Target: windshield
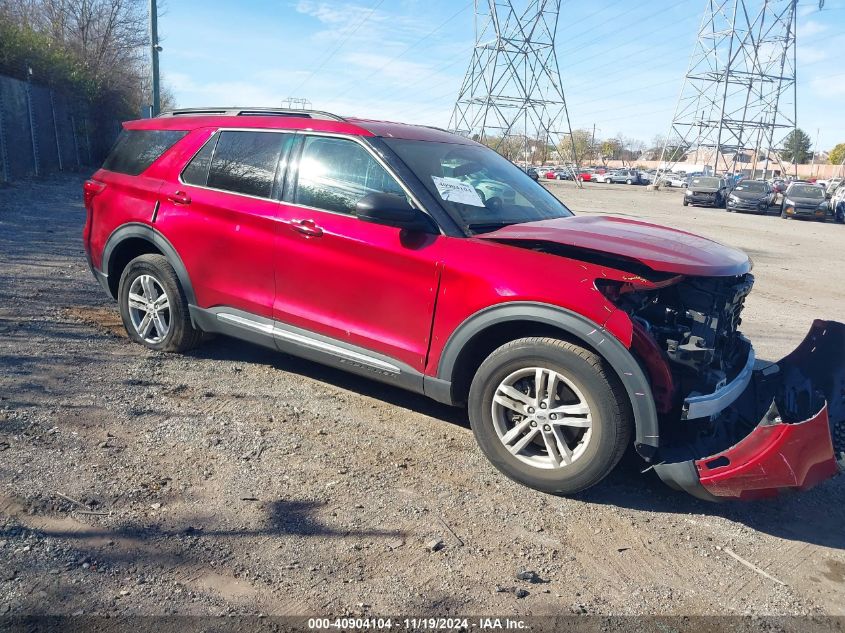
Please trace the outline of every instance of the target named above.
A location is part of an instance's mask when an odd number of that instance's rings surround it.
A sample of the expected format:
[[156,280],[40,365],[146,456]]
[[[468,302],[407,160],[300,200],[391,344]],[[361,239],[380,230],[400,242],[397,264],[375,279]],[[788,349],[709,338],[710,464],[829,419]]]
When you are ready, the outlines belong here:
[[736,187],[736,191],[744,191],[756,193],[767,193],[767,187],[765,183],[759,182],[749,181],[745,181]]
[[484,233],[507,225],[573,216],[571,212],[549,192],[509,161],[489,148],[477,145],[385,138],[384,142],[406,163],[427,189],[465,230],[471,233]]
[[824,192],[820,187],[812,185],[797,185],[790,188],[788,195],[797,197],[810,198],[818,198],[820,199],[824,198]]
[[709,177],[704,177],[702,178],[694,178],[692,181],[692,185],[703,187],[712,188],[720,188],[720,179],[716,178]]

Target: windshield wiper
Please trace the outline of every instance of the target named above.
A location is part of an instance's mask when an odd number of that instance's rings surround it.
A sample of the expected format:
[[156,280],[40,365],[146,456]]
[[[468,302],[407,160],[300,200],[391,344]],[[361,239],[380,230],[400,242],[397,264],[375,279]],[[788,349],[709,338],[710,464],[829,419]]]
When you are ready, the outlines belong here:
[[520,224],[525,222],[528,220],[522,220],[520,221],[511,221],[472,223],[465,225],[466,229],[474,233],[483,233],[493,231],[497,229],[516,224]]

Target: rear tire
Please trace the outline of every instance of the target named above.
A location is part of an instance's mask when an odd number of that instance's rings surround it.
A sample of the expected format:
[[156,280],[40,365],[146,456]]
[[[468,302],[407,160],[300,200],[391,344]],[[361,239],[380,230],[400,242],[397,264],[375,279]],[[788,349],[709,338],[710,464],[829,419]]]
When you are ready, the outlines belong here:
[[118,299],[122,320],[130,339],[153,350],[169,352],[183,352],[197,346],[204,333],[192,325],[185,293],[173,268],[162,254],[144,254],[130,261],[122,273],[119,285]]
[[[611,472],[623,455],[631,440],[632,416],[626,393],[613,372],[598,355],[557,338],[520,338],[498,348],[479,366],[470,389],[468,409],[472,430],[481,449],[496,468],[510,478],[540,491],[562,495],[573,494],[595,485]],[[536,392],[538,372],[542,388],[539,399]]]

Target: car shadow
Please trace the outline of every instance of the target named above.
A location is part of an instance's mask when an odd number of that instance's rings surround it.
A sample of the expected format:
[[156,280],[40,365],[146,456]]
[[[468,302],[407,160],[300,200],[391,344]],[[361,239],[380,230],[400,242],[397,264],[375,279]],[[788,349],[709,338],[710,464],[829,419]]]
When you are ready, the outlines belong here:
[[464,409],[450,406],[437,402],[423,395],[414,393],[397,387],[311,361],[223,336],[219,336],[186,354],[192,357],[200,359],[233,361],[260,364],[273,367],[278,370],[310,378],[333,386],[400,407],[465,428],[469,428],[469,423]]
[[791,541],[803,542],[845,551],[845,510],[842,503],[845,480],[838,478],[823,483],[812,490],[798,493],[787,493],[775,498],[757,501],[729,501],[718,503],[700,500],[686,493],[674,490],[665,485],[653,471],[643,472],[643,464],[635,457],[627,456],[614,472],[598,485],[578,495],[578,499],[585,502],[617,506],[639,511],[672,514],[702,515],[721,518],[744,525],[757,531]]

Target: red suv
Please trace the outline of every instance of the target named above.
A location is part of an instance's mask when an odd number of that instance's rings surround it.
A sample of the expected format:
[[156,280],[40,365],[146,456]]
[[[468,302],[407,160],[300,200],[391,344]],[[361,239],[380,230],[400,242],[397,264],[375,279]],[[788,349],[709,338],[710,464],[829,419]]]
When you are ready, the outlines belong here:
[[837,473],[845,443],[845,325],[817,320],[803,345],[782,361],[757,368],[751,344],[738,331],[743,303],[752,286],[751,262],[744,253],[685,232],[616,217],[578,217],[527,174],[485,146],[438,129],[304,111],[211,109],[174,111],[153,119],[129,122],[103,167],[85,185],[85,246],[94,275],[118,304],[130,338],[152,349],[179,353],[199,343],[203,332],[221,333],[348,370],[452,404],[466,404],[476,441],[494,465],[511,478],[548,493],[571,494],[597,483],[613,469],[629,445],[668,483],[705,499],[765,497],[787,488],[806,488]]

